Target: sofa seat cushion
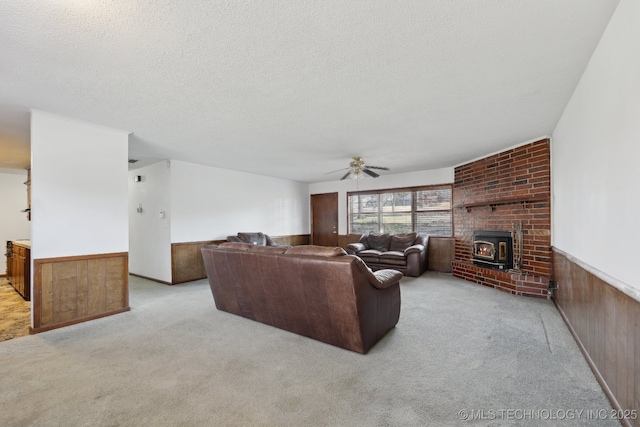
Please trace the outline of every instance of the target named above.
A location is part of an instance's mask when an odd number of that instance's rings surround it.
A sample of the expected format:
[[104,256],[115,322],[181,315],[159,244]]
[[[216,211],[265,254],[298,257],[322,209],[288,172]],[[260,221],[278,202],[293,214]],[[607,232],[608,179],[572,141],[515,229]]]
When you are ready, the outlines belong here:
[[381,263],[393,265],[398,265],[402,266],[406,265],[407,261],[406,257],[405,257],[403,252],[395,251],[389,251],[381,254],[379,258],[379,262]]
[[373,249],[367,249],[362,251],[361,251],[358,253],[359,255],[374,256],[378,257],[385,252],[379,250]]
[[370,249],[366,249],[368,250],[361,251],[357,253],[357,256],[361,258],[365,263],[377,263],[382,253],[381,251]]

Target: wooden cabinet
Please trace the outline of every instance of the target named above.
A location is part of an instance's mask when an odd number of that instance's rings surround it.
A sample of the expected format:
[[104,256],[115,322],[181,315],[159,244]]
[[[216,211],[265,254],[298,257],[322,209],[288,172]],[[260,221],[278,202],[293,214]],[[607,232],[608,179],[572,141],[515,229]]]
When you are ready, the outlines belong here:
[[17,292],[26,300],[30,300],[30,248],[14,242],[13,247],[13,253],[10,277],[9,278],[10,282]]

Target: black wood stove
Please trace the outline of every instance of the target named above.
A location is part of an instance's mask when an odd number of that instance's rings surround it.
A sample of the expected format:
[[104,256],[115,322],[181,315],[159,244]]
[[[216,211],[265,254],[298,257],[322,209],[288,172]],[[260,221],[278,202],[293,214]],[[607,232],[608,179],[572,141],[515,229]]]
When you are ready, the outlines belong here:
[[513,239],[511,231],[494,231],[476,230],[473,234],[473,245],[472,249],[473,263],[476,265],[488,268],[502,270],[508,270],[513,268]]

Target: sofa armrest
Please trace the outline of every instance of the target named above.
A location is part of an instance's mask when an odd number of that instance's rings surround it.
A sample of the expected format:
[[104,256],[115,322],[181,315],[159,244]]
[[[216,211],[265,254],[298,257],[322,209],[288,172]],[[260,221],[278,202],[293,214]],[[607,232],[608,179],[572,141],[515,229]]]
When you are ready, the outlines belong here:
[[416,234],[416,240],[412,243],[416,244],[420,244],[426,247],[428,246],[429,238],[429,234],[422,232]]
[[417,253],[422,252],[425,250],[425,246],[420,244],[416,244],[409,247],[404,250],[404,255],[407,256],[412,253]]
[[384,289],[398,282],[402,279],[403,275],[401,272],[395,270],[387,269],[382,269],[372,273],[376,280],[371,281],[373,286],[379,289]]
[[366,249],[366,246],[362,243],[351,243],[347,245],[347,252],[350,254],[357,254],[357,253]]
[[373,272],[359,257],[351,255],[356,259],[356,266],[365,273],[371,285],[379,289],[384,289],[396,283],[398,283],[403,276],[403,273],[395,270],[388,269],[384,269]]

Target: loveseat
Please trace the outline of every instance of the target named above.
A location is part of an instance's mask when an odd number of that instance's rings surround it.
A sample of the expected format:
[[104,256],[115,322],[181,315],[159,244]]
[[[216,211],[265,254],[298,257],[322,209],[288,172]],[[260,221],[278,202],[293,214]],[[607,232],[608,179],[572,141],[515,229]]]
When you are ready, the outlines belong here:
[[341,248],[308,245],[289,248],[259,246],[243,243],[223,243],[219,245],[209,245],[202,248],[203,259],[216,307],[220,310],[225,311],[356,352],[365,353],[391,329],[396,325],[400,314],[400,289],[399,284],[402,274],[393,270],[372,271],[357,257],[349,255]]
[[427,260],[429,235],[424,233],[391,234],[387,233],[383,234],[368,233],[361,236],[358,243],[347,244],[347,253],[359,256],[372,270],[385,269],[393,269],[402,272],[405,276],[419,277],[427,268]]
[[261,232],[240,232],[235,236],[227,236],[227,242],[231,242],[248,243],[255,245],[264,246],[274,246],[291,247],[286,245],[279,245],[275,243],[271,237]]

